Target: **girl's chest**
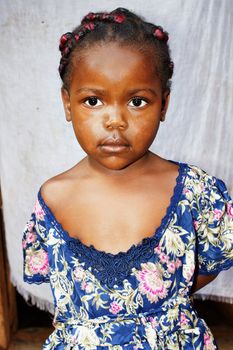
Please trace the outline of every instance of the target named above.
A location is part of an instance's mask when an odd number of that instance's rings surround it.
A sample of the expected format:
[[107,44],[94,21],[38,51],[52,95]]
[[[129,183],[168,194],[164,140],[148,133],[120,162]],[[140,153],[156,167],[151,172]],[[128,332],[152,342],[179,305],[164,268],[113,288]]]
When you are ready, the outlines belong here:
[[63,210],[57,213],[63,228],[68,232],[71,237],[77,238],[84,244],[88,246],[93,245],[96,249],[115,254],[121,251],[127,251],[132,245],[140,242],[143,238],[152,236],[157,228],[159,227],[169,205],[170,199],[164,191],[159,189],[156,191],[147,191],[143,190],[132,193],[113,193],[110,195],[106,193],[91,193],[87,194],[81,198],[73,198],[72,205],[70,201],[63,203]]

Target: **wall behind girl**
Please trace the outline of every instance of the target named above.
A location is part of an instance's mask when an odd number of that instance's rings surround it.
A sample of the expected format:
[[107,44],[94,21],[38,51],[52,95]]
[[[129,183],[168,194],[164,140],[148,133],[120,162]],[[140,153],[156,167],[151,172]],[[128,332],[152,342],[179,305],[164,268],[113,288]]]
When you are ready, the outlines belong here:
[[[88,1],[82,4],[72,1],[57,4],[52,0],[48,3],[32,1],[30,8],[21,1],[15,1],[13,6],[5,1],[0,3],[1,21],[1,41],[3,62],[1,66],[1,89],[5,93],[0,96],[3,114],[1,119],[2,141],[2,189],[8,254],[11,268],[12,281],[26,298],[31,295],[40,307],[50,306],[51,296],[48,286],[25,285],[22,281],[22,261],[20,228],[24,226],[39,186],[47,178],[68,168],[85,156],[76,142],[71,125],[66,123],[59,95],[60,82],[56,67],[59,60],[57,45],[59,34],[75,26],[86,13],[92,9],[92,3]],[[232,7],[230,2],[204,2],[188,1],[165,2],[161,0],[147,2],[139,1],[127,1],[127,7],[143,15],[152,22],[161,23],[170,33],[172,56],[175,66],[170,104],[165,123],[161,127],[151,150],[166,158],[190,162],[204,168],[210,173],[222,178],[226,183],[232,196],[233,190],[232,176],[233,171],[232,154],[232,124],[230,120],[233,110],[233,99],[232,95],[233,79],[232,47],[230,35],[233,22]],[[232,270],[219,274],[217,279],[202,291],[203,296],[211,294],[222,300],[233,302]],[[94,7],[96,11],[110,10],[119,6],[124,6],[121,1],[103,1]]]

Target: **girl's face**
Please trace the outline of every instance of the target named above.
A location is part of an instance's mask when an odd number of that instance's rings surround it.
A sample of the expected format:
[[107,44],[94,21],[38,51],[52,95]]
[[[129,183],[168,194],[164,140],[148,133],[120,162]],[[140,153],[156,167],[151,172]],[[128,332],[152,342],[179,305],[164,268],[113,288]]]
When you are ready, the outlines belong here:
[[115,42],[101,45],[97,45],[86,51],[78,61],[74,64],[69,91],[62,89],[62,96],[67,120],[72,122],[73,128],[77,139],[82,148],[92,160],[107,169],[116,170],[125,168],[147,154],[148,150],[154,139],[158,130],[160,122],[165,114],[168,105],[169,93],[162,93],[160,80],[156,77],[154,66],[150,57],[143,54],[132,48],[120,46]]

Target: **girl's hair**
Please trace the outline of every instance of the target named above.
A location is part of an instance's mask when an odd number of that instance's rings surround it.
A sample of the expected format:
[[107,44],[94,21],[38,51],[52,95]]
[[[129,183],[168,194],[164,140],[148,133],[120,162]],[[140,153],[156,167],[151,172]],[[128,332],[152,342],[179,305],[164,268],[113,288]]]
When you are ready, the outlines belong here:
[[61,36],[59,48],[61,52],[61,58],[59,67],[59,71],[63,84],[63,88],[69,90],[72,71],[74,67],[76,57],[81,57],[81,54],[87,49],[91,49],[95,44],[100,43],[116,42],[123,46],[134,48],[143,53],[150,53],[154,59],[155,71],[161,82],[163,91],[170,90],[174,64],[171,60],[169,47],[167,43],[168,39],[168,33],[164,31],[162,27],[144,21],[143,18],[124,8],[118,8],[109,13],[106,12],[90,13],[83,17],[81,24],[72,31]]

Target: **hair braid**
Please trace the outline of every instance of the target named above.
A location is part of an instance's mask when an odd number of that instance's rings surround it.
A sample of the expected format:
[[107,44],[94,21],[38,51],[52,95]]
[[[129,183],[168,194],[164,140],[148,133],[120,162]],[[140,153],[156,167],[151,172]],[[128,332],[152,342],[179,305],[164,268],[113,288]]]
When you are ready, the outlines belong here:
[[170,57],[170,51],[167,42],[169,38],[168,34],[162,27],[144,21],[143,19],[127,9],[119,7],[111,12],[100,12],[96,13],[90,12],[82,18],[81,24],[72,31],[74,32],[68,32],[62,35],[60,39],[59,49],[61,52],[61,58],[59,67],[59,71],[64,87],[68,88],[69,82],[69,76],[71,71],[74,52],[78,54],[83,49],[85,49],[99,41],[107,41],[114,40],[126,44],[138,47],[144,46],[154,48],[154,55],[156,59],[156,64],[157,72],[161,80],[163,89],[170,89],[171,84],[170,80],[173,74],[174,65]]
[[63,77],[66,66],[69,62],[69,56],[76,44],[87,32],[93,30],[96,26],[96,22],[112,22],[121,23],[125,20],[125,16],[120,13],[109,13],[105,12],[101,13],[94,13],[90,12],[82,19],[80,28],[77,33],[68,32],[62,35],[60,39],[59,49],[61,52],[61,58],[59,68],[59,72],[62,79]]

